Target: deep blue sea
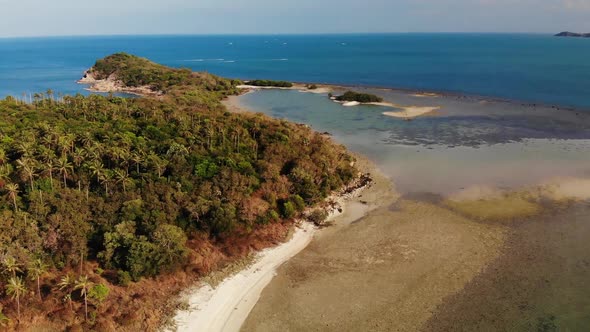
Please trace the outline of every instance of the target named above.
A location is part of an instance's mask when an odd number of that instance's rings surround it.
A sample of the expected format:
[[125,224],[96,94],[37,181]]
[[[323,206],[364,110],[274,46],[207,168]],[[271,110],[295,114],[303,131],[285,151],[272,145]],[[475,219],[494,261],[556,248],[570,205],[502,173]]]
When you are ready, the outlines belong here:
[[173,67],[187,67],[228,77],[248,79],[258,78],[281,79],[296,81],[375,86],[455,92],[536,102],[590,108],[590,39],[560,38],[544,35],[502,34],[359,34],[355,35],[223,36],[127,36],[105,37],[67,37],[0,39],[0,97],[49,90],[65,93],[83,92],[82,87],[74,83],[97,59],[112,53],[126,51]]

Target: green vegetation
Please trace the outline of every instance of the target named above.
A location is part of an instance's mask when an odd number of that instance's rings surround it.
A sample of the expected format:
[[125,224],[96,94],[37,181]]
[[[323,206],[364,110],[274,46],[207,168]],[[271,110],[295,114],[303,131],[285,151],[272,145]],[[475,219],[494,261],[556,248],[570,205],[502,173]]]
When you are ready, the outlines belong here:
[[305,86],[307,87],[306,88],[310,90],[315,90],[319,87],[315,84],[309,84]]
[[309,214],[308,219],[309,220],[315,224],[316,226],[320,226],[324,224],[324,223],[328,217],[328,213],[323,209],[315,209]]
[[289,88],[294,86],[291,82],[283,81],[263,80],[251,80],[253,81],[248,81],[248,84],[253,86],[268,87],[285,87]]
[[235,87],[242,81],[223,79],[210,74],[193,72],[189,69],[174,69],[157,64],[146,59],[124,53],[117,53],[96,62],[89,72],[97,79],[106,79],[110,77],[115,77],[127,87],[149,87],[152,91],[175,95],[179,102],[211,106],[207,103],[216,101],[225,96],[238,93]]
[[0,327],[6,327],[10,321],[10,320],[7,316],[3,314],[2,309],[0,309]]
[[384,100],[382,98],[375,95],[363,93],[359,93],[352,91],[348,91],[343,94],[344,95],[338,96],[337,95],[336,100],[341,101],[354,101],[362,103],[381,102]]
[[[98,61],[91,72],[98,77],[114,76],[132,86],[146,85],[166,91],[164,96],[156,98],[125,98],[95,95],[55,97],[51,91],[36,95],[31,105],[10,97],[0,101],[0,253],[4,273],[0,277],[0,291],[9,296],[0,298],[0,306],[10,321],[3,319],[4,324],[18,324],[45,319],[64,328],[78,324],[100,324],[108,324],[106,330],[116,329],[121,324],[129,324],[129,318],[149,302],[163,304],[155,296],[143,295],[143,302],[125,294],[127,287],[151,277],[170,275],[180,270],[198,273],[209,270],[241,252],[231,248],[245,246],[258,237],[249,235],[276,224],[287,222],[350,181],[357,173],[351,165],[352,158],[344,149],[306,127],[256,114],[235,114],[227,112],[220,102],[224,96],[235,93],[238,82],[180,69],[170,69],[127,54],[117,54]],[[64,306],[48,317],[42,306],[30,304],[36,302]],[[157,280],[155,286],[133,291],[160,295]],[[111,296],[117,296],[111,304],[123,309],[107,310]],[[21,314],[28,319],[16,320]],[[167,288],[170,293],[178,288]]]

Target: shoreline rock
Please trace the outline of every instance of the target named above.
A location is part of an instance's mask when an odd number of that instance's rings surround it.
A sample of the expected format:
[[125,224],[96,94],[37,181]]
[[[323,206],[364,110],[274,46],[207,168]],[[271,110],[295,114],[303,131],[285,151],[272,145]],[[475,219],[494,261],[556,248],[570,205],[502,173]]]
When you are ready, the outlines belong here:
[[76,82],[79,84],[88,85],[87,91],[103,93],[117,93],[115,92],[131,94],[144,97],[149,96],[158,97],[164,94],[160,91],[154,91],[148,86],[132,87],[128,87],[114,75],[110,75],[107,79],[97,79],[92,72],[90,68],[89,70],[85,71],[84,76]]

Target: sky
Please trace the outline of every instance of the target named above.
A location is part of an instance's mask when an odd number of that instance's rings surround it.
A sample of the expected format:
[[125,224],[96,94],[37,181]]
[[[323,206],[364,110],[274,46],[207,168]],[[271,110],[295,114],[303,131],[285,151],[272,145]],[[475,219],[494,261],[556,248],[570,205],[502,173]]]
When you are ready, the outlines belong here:
[[565,31],[590,32],[590,0],[192,0],[0,0],[0,37],[80,35],[157,34],[274,34],[408,32],[556,32]]

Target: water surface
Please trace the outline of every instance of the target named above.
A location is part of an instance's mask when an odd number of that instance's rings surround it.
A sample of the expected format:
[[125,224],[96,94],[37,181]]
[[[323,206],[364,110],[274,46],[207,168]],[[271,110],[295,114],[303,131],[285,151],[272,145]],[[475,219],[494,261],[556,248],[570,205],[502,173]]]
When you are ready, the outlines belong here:
[[448,91],[545,103],[567,105],[590,109],[590,63],[586,60],[590,55],[590,40],[575,38],[559,38],[548,35],[503,34],[356,34],[352,35],[286,35],[248,36],[127,36],[103,37],[8,38],[0,39],[0,96],[39,92],[49,89],[63,93],[83,92],[82,88],[74,83],[97,59],[116,52],[129,52],[169,66],[184,67],[228,77],[249,79],[256,78],[280,79],[308,82],[319,82]]
[[[410,121],[385,116],[381,113],[392,109],[374,106],[344,107],[331,101],[324,95],[282,90],[259,91],[240,96],[239,103],[243,106],[272,116],[308,124],[317,130],[330,132],[336,141],[368,157],[391,179],[403,198],[388,210],[374,212],[353,224],[354,229],[335,234],[329,241],[319,240],[285,267],[263,296],[246,325],[247,331],[259,326],[298,327],[297,323],[325,308],[339,308],[340,311],[326,309],[321,318],[326,330],[341,330],[340,324],[348,327],[370,325],[378,330],[473,331],[585,331],[590,323],[590,249],[588,239],[590,232],[590,202],[583,199],[574,204],[552,202],[540,203],[540,215],[506,217],[500,220],[478,219],[449,208],[445,201],[450,195],[480,188],[503,191],[534,192],[541,186],[558,183],[564,179],[586,179],[579,184],[587,187],[590,177],[590,137],[588,117],[569,111],[488,100],[464,100],[453,96],[425,98],[397,92],[374,90],[390,101],[424,105],[433,104],[443,107],[437,113]],[[500,247],[500,253],[472,279],[459,287],[456,292],[438,299],[436,308],[426,307],[430,295],[404,302],[424,289],[431,289],[432,293],[459,282],[462,268],[478,266],[477,256],[495,248],[487,244],[475,249],[469,246],[474,237],[478,245],[499,237],[496,227],[503,228],[507,235]],[[388,242],[417,254],[399,274],[392,273],[404,255],[384,251]],[[373,246],[379,249],[374,261],[391,262],[391,267],[359,267],[355,264],[366,261]],[[358,309],[355,304],[362,303],[364,297],[348,298],[341,288],[351,289],[357,286],[373,297]],[[488,226],[491,233],[465,236],[465,232]],[[377,233],[383,238],[376,242],[366,234]],[[439,236],[458,237],[448,242],[439,241]],[[405,204],[418,204],[415,210],[400,208]],[[454,254],[444,252],[455,245],[461,247]],[[309,301],[310,288],[314,290],[317,301]],[[400,244],[394,241],[400,238],[413,240]],[[497,204],[513,204],[509,197]],[[412,233],[423,235],[423,239],[412,239]],[[400,290],[392,291],[391,285],[401,285]],[[590,193],[590,188],[577,187],[583,192]],[[430,317],[425,323],[415,317]],[[301,307],[311,311],[302,316]],[[419,268],[433,270],[420,273]],[[440,275],[447,267],[452,271]],[[353,253],[361,253],[355,261]],[[378,304],[393,302],[380,308]],[[431,224],[422,226],[429,219]]]
[[[588,123],[555,121],[550,118],[538,118],[532,116],[530,110],[518,104],[512,104],[512,109],[500,120],[495,116],[486,116],[486,110],[499,112],[494,104],[464,104],[462,113],[473,113],[474,106],[482,109],[480,116],[462,115],[455,101],[442,97],[430,101],[444,106],[439,115],[418,118],[410,121],[383,115],[383,111],[391,111],[391,108],[368,105],[345,107],[331,101],[325,95],[279,90],[266,90],[243,95],[239,102],[248,108],[273,116],[311,125],[317,131],[331,133],[337,141],[375,161],[384,173],[391,177],[398,190],[404,193],[425,192],[449,194],[474,185],[510,189],[542,183],[557,177],[574,177],[590,175],[590,132]],[[553,118],[558,118],[564,113],[555,110]],[[454,108],[448,116],[443,114],[450,107]],[[506,108],[505,103],[497,103],[502,108]]]

